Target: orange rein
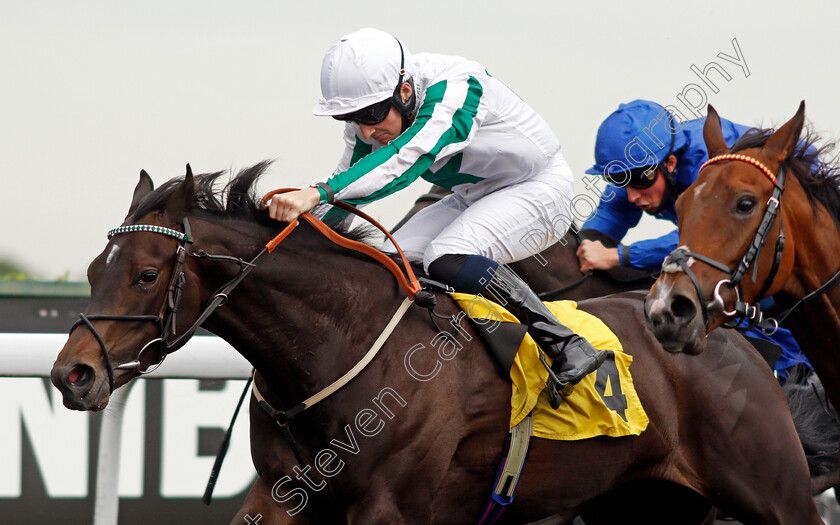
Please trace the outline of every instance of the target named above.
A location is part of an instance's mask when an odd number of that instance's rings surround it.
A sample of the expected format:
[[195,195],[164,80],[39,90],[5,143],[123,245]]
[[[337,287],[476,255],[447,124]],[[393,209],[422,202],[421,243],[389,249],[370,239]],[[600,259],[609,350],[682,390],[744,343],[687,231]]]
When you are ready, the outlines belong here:
[[[343,247],[368,255],[383,264],[396,278],[401,287],[405,290],[409,297],[413,299],[416,293],[421,290],[421,286],[402,250],[388,231],[373,218],[348,203],[341,201],[336,201],[333,205],[358,216],[375,226],[386,235],[396,248],[405,269],[405,274],[395,262],[381,251],[369,245],[341,236],[309,212],[301,214],[300,218],[304,219],[329,240]],[[266,244],[266,249],[270,253],[300,224],[297,219],[288,224],[276,237]],[[271,196],[297,190],[293,188],[282,188],[270,192],[263,196],[260,204],[264,207]]]

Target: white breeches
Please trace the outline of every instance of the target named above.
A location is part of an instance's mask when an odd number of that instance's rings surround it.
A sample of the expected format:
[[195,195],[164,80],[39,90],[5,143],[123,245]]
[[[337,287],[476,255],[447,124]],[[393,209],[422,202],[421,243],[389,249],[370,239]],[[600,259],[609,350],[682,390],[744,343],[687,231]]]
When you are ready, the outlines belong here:
[[[572,215],[570,207],[573,194],[573,174],[559,151],[541,173],[525,181],[509,185],[476,198],[476,187],[493,181],[487,180],[474,186],[468,196],[456,192],[420,211],[393,235],[408,258],[414,262],[421,262],[427,272],[429,264],[441,256],[448,254],[481,255],[503,264],[523,259],[549,247],[565,234],[570,224]],[[396,251],[392,243],[387,241],[380,247],[384,251],[392,253]]]

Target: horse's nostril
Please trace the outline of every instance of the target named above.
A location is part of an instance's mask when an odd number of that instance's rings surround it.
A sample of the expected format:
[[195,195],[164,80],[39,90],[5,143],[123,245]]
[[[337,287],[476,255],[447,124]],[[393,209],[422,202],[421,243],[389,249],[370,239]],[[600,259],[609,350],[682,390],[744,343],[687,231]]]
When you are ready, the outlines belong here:
[[67,377],[70,384],[75,387],[81,387],[91,382],[95,374],[90,366],[80,364],[73,367],[69,372]]
[[696,310],[694,303],[688,298],[682,295],[678,295],[673,298],[670,309],[675,319],[679,319],[688,320],[694,317]]

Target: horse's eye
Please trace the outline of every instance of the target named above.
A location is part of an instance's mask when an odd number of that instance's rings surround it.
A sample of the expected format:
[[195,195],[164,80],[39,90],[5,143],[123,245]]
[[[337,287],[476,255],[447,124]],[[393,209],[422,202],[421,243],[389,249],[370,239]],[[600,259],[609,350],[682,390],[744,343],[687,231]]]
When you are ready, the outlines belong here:
[[150,270],[145,271],[141,272],[137,279],[137,283],[146,285],[151,284],[155,282],[158,276],[158,272]]
[[743,197],[739,199],[736,205],[736,212],[744,214],[751,212],[755,208],[756,204],[756,200],[751,197]]

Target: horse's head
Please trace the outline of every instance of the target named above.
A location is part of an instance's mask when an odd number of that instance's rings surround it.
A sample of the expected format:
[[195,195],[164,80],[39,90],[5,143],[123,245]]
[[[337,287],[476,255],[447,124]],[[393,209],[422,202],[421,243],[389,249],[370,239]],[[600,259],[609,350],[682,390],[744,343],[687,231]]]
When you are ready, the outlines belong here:
[[710,105],[704,128],[704,136],[710,159],[701,169],[697,179],[677,200],[680,247],[666,258],[661,275],[647,295],[645,309],[649,326],[666,349],[673,352],[701,353],[705,346],[705,335],[711,330],[744,313],[753,300],[778,292],[793,267],[794,251],[778,243],[780,226],[789,217],[781,217],[780,201],[785,175],[779,169],[795,152],[804,121],[804,101],[795,116],[767,138],[761,146],[741,149],[736,144],[731,153],[722,134],[720,120],[715,110]]
[[113,390],[159,364],[167,353],[178,346],[174,336],[176,325],[184,325],[183,317],[195,318],[196,297],[184,289],[185,256],[190,240],[185,214],[195,198],[195,186],[193,176],[188,165],[186,176],[155,211],[143,214],[142,200],[154,190],[151,178],[143,171],[135,189],[131,205],[123,226],[109,232],[109,241],[104,250],[90,265],[87,273],[91,288],[90,303],[72,330],[52,369],[51,380],[62,393],[65,407],[80,410],[101,410],[106,406]]

